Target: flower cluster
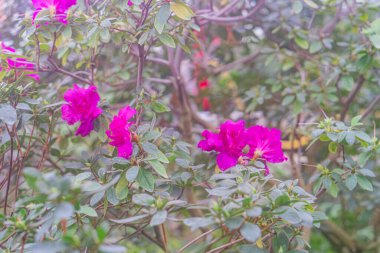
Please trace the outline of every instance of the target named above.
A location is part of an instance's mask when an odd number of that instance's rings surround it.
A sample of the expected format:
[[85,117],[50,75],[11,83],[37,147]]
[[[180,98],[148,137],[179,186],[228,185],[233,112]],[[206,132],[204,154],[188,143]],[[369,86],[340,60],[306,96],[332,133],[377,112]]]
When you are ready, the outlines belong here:
[[[26,76],[30,77],[36,80],[36,81],[40,81],[40,77],[39,76],[35,71],[35,64],[29,61],[24,58],[17,58],[7,57],[6,62],[7,60],[8,68],[7,67],[6,71],[20,69],[20,73],[19,71],[16,75],[21,73],[22,71],[26,71],[27,72]],[[13,54],[17,51],[12,47],[6,46],[2,41],[1,46],[1,53],[6,54]],[[2,68],[0,66],[0,72]]]
[[201,134],[205,139],[200,141],[198,147],[205,151],[214,151],[218,152],[216,160],[218,167],[223,171],[224,171],[238,164],[239,161],[244,161],[244,159],[259,160],[263,161],[265,165],[266,175],[270,172],[265,162],[276,163],[280,163],[287,160],[281,148],[281,131],[275,128],[271,129],[261,126],[253,126],[246,129],[243,120],[237,122],[227,121],[225,123],[221,124],[219,133],[214,133],[206,130]]
[[[87,136],[94,128],[93,122],[101,115],[102,109],[98,107],[100,97],[95,86],[90,86],[87,88],[82,88],[75,84],[73,88],[68,90],[64,94],[64,100],[68,103],[63,105],[61,109],[62,115],[62,119],[66,121],[70,125],[71,125],[79,121],[81,123],[76,132],[76,135]],[[129,120],[136,114],[136,110],[130,106],[126,106],[120,110],[116,116],[115,115],[109,126],[109,130],[106,131],[107,136],[112,140],[109,144],[117,148],[118,152],[118,156],[129,160],[133,150],[132,139],[132,135],[129,129],[133,123]]]
[[132,137],[131,133],[129,129],[133,122],[128,121],[136,114],[136,109],[129,107],[131,106],[126,106],[119,111],[118,115],[114,116],[114,117],[109,127],[110,129],[106,131],[107,136],[112,140],[109,144],[116,147],[118,152],[118,156],[127,159],[129,159],[132,153],[133,149],[132,141]]
[[76,135],[86,136],[94,129],[93,121],[102,113],[102,109],[97,106],[100,100],[100,97],[95,86],[91,86],[87,88],[82,88],[75,84],[73,88],[68,90],[64,94],[64,99],[68,104],[63,105],[61,110],[62,112],[62,119],[66,121],[70,125],[71,125],[79,121],[81,122],[80,127],[76,130]]
[[63,24],[67,24],[67,10],[72,6],[76,5],[76,0],[32,0],[33,6],[36,8],[33,14],[32,21],[33,19],[33,23],[40,12],[44,10],[48,10],[54,17],[54,20]]

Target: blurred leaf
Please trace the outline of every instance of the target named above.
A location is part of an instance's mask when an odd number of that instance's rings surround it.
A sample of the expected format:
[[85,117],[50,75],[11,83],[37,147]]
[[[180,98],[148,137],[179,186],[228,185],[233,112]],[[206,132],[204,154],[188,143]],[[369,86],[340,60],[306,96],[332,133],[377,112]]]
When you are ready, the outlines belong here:
[[154,21],[154,26],[159,34],[161,34],[163,31],[166,23],[171,14],[170,5],[168,4],[163,4],[158,11]]
[[261,231],[259,227],[257,225],[250,223],[245,223],[241,229],[240,228],[240,232],[245,239],[250,242],[254,243],[259,239],[261,235]]
[[151,226],[156,226],[161,224],[165,222],[167,217],[167,211],[165,210],[161,210],[157,212],[153,215],[151,220],[150,223]]
[[172,12],[174,12],[175,15],[181,19],[185,20],[189,20],[193,17],[195,16],[195,15],[191,8],[189,7],[185,4],[181,2],[177,1],[173,2],[170,2],[170,8]]
[[149,171],[145,169],[140,169],[137,176],[136,180],[142,188],[150,192],[153,192],[155,185],[155,178],[150,171]]
[[85,205],[86,206],[80,206],[79,213],[81,213],[91,217],[96,217],[98,216],[96,210],[89,206]]

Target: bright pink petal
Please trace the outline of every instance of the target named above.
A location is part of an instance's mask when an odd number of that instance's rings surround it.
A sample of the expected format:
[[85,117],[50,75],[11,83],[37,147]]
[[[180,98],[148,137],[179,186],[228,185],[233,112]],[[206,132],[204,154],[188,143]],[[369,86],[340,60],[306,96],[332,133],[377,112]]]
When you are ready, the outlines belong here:
[[87,120],[85,121],[81,121],[81,123],[79,127],[76,132],[76,135],[82,135],[80,136],[84,137],[90,134],[90,133],[94,128],[93,121],[91,120]]
[[219,168],[223,171],[224,171],[236,165],[238,160],[238,158],[230,155],[231,154],[225,153],[221,153],[217,155],[216,161]]
[[125,142],[122,146],[118,146],[117,151],[118,149],[118,156],[126,159],[129,159],[131,155],[133,150],[133,146],[131,141],[127,142]]
[[75,84],[74,84],[72,89],[67,90],[64,94],[64,99],[68,104],[63,105],[61,109],[62,113],[62,119],[66,121],[70,126],[76,122],[80,121],[81,124],[76,133],[76,135],[86,136],[94,129],[93,122],[102,112],[102,109],[98,107],[98,103],[100,99],[99,95],[95,86],[90,86],[87,88],[82,88]]

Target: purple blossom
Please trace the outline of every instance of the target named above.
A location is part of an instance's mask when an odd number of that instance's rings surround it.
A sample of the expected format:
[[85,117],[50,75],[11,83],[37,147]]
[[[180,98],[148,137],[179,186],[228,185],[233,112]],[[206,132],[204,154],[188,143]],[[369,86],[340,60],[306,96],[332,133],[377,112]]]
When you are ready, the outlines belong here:
[[287,159],[282,150],[281,137],[281,131],[275,128],[269,129],[265,127],[257,125],[258,126],[253,126],[247,129],[247,143],[250,149],[247,156],[255,160],[255,159],[259,159],[263,160],[265,164],[266,174],[268,174],[269,170],[265,162],[276,163],[281,163],[288,160]]
[[119,111],[118,115],[115,116],[109,126],[109,130],[106,131],[107,136],[112,140],[109,144],[117,148],[118,156],[127,159],[129,159],[132,153],[133,149],[132,141],[132,137],[131,133],[129,129],[133,122],[128,121],[137,113],[135,109],[129,106],[126,106]]
[[33,14],[32,20],[34,21],[36,17],[42,10],[47,9],[51,12],[50,13],[54,14],[54,17],[55,21],[65,24],[67,24],[67,10],[72,6],[76,4],[76,0],[32,0],[33,6],[36,8]]
[[94,129],[93,121],[102,113],[102,109],[98,107],[98,105],[100,98],[98,93],[96,87],[92,85],[87,88],[82,88],[75,84],[73,88],[68,90],[64,94],[64,100],[69,103],[62,106],[62,119],[66,121],[70,126],[79,121],[82,122],[76,132],[76,135],[86,136]]
[[221,125],[219,133],[213,133],[207,130],[206,130],[201,134],[206,139],[199,142],[198,147],[205,151],[215,151],[219,153],[216,159],[217,164],[222,171],[224,171],[234,166],[238,163],[239,158],[243,155],[242,151],[246,144],[245,132],[244,121],[232,122],[234,121],[227,121]]

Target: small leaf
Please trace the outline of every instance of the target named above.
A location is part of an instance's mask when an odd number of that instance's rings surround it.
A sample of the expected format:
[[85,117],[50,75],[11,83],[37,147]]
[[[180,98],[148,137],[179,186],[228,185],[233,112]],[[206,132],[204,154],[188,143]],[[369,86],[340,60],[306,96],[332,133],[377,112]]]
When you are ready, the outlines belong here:
[[15,109],[10,105],[6,104],[2,104],[1,106],[0,104],[0,120],[4,122],[8,125],[12,125],[16,122],[17,118],[17,113]]
[[229,230],[233,230],[239,228],[243,223],[244,219],[241,217],[231,217],[233,218],[226,219],[225,223]]
[[337,151],[338,146],[337,143],[333,142],[330,142],[328,146],[328,149],[330,153],[336,153]]
[[309,45],[308,41],[304,39],[299,36],[295,36],[295,39],[294,39],[297,45],[303,49],[306,49],[304,50],[308,49]]
[[128,186],[129,182],[126,178],[125,172],[124,174],[123,172],[115,188],[115,192],[116,196],[119,200],[122,200],[126,198],[128,194],[129,190]]
[[126,175],[126,179],[130,182],[134,182],[137,177],[139,172],[139,168],[138,166],[135,166],[131,167],[131,168],[127,170]]
[[171,13],[169,4],[165,4],[161,6],[161,7],[157,13],[157,14],[154,21],[154,26],[159,34],[161,34],[163,31],[166,23]]
[[175,48],[176,46],[174,39],[169,35],[167,34],[159,34],[158,37],[161,42],[165,45],[172,48]]
[[168,178],[168,176],[165,168],[159,161],[155,160],[150,160],[152,161],[148,161],[148,162],[159,175],[165,178]]
[[304,0],[305,3],[310,7],[314,9],[318,9],[319,7],[316,3],[311,0]]
[[150,223],[151,226],[156,226],[161,224],[165,222],[167,217],[167,211],[165,210],[161,210],[157,212],[153,215],[151,220]]
[[132,199],[133,203],[144,206],[150,206],[154,204],[155,200],[153,196],[143,193],[141,194],[137,194],[133,195]]
[[153,101],[151,104],[152,109],[156,112],[159,113],[169,112],[170,110],[170,108],[166,106],[166,105],[162,103],[157,101]]
[[170,4],[170,8],[172,12],[174,12],[175,15],[181,19],[185,20],[189,20],[193,17],[195,16],[195,15],[191,8],[185,4],[181,2],[171,2]]
[[356,186],[358,182],[357,176],[352,174],[348,176],[345,182],[346,185],[349,190],[352,191]]
[[373,187],[370,181],[365,177],[361,175],[358,175],[357,178],[358,183],[361,188],[368,191],[373,191]]
[[303,9],[303,5],[301,1],[297,0],[293,2],[292,8],[294,13],[297,14],[301,13],[302,9]]
[[87,205],[83,206],[80,206],[79,213],[92,217],[96,217],[98,216],[96,210],[91,207]]
[[250,242],[254,243],[259,239],[261,235],[261,232],[260,228],[256,225],[251,223],[247,223],[243,225],[243,226],[240,230],[240,232],[245,239]]
[[152,193],[155,187],[155,178],[151,172],[145,169],[140,169],[137,176],[136,180],[142,188]]
[[142,215],[134,216],[124,219],[116,220],[110,219],[110,221],[120,224],[125,224],[134,222],[144,218],[148,216],[148,214],[144,214]]

